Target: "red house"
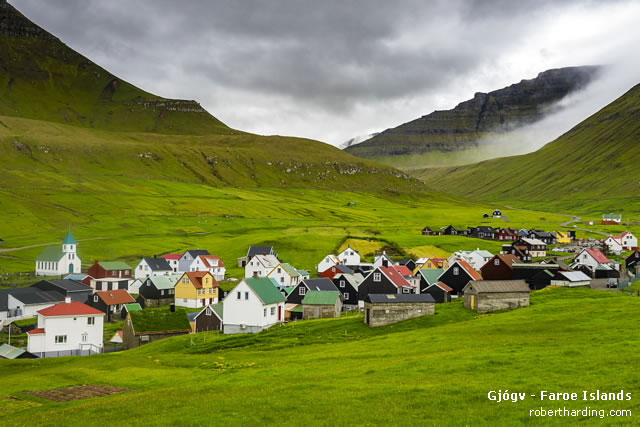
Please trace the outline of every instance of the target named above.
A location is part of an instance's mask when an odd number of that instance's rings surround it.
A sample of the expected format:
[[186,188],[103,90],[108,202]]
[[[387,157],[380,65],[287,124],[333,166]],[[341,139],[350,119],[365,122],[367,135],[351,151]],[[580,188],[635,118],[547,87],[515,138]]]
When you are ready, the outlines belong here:
[[353,274],[353,271],[348,267],[344,265],[333,265],[335,266],[331,267],[319,274],[319,277],[326,278],[333,280],[334,276],[338,274]]
[[496,236],[496,239],[500,241],[514,241],[518,240],[521,236],[517,230],[510,228],[502,228]]
[[511,265],[521,263],[521,260],[513,254],[497,254],[480,268],[483,280],[511,280],[513,276],[513,266]]
[[102,262],[96,261],[89,269],[87,274],[95,279],[112,278],[132,279],[132,268],[125,263],[120,261],[110,262]]

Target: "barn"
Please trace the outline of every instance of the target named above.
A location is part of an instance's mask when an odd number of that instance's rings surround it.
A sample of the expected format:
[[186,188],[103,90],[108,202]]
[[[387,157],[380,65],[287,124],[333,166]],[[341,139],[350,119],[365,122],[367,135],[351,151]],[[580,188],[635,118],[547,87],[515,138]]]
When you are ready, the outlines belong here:
[[330,318],[340,317],[343,305],[340,291],[313,291],[308,291],[302,301],[303,311],[303,319]]
[[365,313],[363,322],[371,327],[378,327],[396,323],[413,318],[428,315],[433,315],[435,312],[435,300],[430,294],[368,294],[364,301],[364,305]]
[[500,281],[476,280],[468,283],[463,290],[464,296],[464,307],[482,313],[528,306],[530,302],[530,289],[525,280],[506,280]]

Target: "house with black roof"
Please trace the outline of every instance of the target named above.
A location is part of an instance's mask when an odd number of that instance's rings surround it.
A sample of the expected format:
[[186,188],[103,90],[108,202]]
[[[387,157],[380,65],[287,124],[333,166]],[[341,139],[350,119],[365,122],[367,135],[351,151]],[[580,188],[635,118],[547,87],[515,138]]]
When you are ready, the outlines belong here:
[[257,255],[274,255],[277,259],[277,255],[274,250],[273,246],[249,246],[246,256],[241,257],[237,259],[238,261],[238,267],[244,268],[250,259]]
[[638,271],[640,268],[640,251],[636,249],[630,256],[626,258],[625,263],[626,269],[630,272],[632,273]]
[[50,280],[43,280],[32,285],[32,287],[45,291],[58,291],[66,297],[70,298],[72,302],[85,302],[89,296],[93,293],[93,289],[89,286],[77,281],[68,279],[54,279]]
[[134,275],[135,279],[143,280],[151,276],[164,275],[173,273],[173,269],[169,263],[165,258],[153,257],[144,257],[136,267]]
[[499,231],[489,226],[480,226],[476,227],[469,227],[467,235],[470,237],[493,240],[495,239]]
[[334,275],[333,280],[334,284],[342,294],[344,306],[352,306],[354,307],[358,305],[358,289],[365,277],[360,273],[346,274],[341,274]]
[[404,266],[406,266],[409,270],[413,272],[414,271],[416,267],[416,261],[410,258],[403,258],[399,263],[399,265]]
[[463,228],[459,227],[457,228],[452,225],[450,225],[442,229],[442,234],[445,235],[457,235],[466,236],[467,234],[467,230]]
[[319,278],[317,279],[308,279],[303,281],[299,284],[288,294],[286,302],[292,304],[301,304],[307,292],[312,290],[319,291],[340,291],[335,285],[333,281],[327,278]]
[[38,311],[52,306],[65,301],[65,295],[61,292],[54,290],[44,291],[34,287],[29,287],[25,288],[15,288],[9,290],[7,301],[8,311],[8,318],[15,317],[35,317]]
[[195,249],[197,250],[188,250],[182,255],[178,261],[178,272],[186,272],[190,271],[191,265],[196,258],[203,255],[210,255],[209,251],[205,250]]

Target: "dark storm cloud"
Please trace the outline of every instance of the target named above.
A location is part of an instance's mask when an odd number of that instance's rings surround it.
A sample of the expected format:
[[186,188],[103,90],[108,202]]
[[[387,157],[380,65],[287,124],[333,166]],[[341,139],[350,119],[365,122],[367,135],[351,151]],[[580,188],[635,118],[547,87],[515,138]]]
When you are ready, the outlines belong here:
[[[385,110],[396,109],[398,103],[408,109],[420,97],[441,98],[474,84],[483,73],[496,68],[500,57],[545,29],[541,26],[560,11],[571,7],[598,8],[598,2],[507,1],[391,1],[385,0],[339,1],[302,1],[284,0],[256,1],[161,1],[13,0],[13,4],[29,17],[59,37],[69,45],[116,74],[147,90],[166,96],[198,99],[213,113],[232,125],[252,131],[291,133],[338,142],[355,132],[379,129],[383,124],[373,119],[376,108],[382,116]],[[400,117],[405,121],[427,113],[438,102],[420,103],[426,110],[388,114],[384,126],[397,124]],[[344,127],[343,136],[327,127],[343,126],[348,117],[352,125]],[[493,83],[495,79],[486,79],[479,85]],[[288,118],[297,112],[298,121]]]

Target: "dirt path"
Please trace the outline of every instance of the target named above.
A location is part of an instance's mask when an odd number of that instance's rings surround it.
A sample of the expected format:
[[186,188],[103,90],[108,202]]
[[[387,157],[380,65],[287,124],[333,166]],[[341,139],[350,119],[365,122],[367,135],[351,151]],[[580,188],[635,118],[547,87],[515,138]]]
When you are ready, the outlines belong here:
[[[60,244],[59,240],[58,242],[45,243],[41,244],[31,245],[20,247],[10,248],[6,248],[0,249],[0,253],[4,253],[9,252],[16,251],[33,248],[39,247],[50,246],[54,246]],[[95,237],[97,238],[92,238],[88,239],[78,240],[78,242],[84,241],[95,240],[100,240],[107,239],[107,237]]]

